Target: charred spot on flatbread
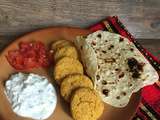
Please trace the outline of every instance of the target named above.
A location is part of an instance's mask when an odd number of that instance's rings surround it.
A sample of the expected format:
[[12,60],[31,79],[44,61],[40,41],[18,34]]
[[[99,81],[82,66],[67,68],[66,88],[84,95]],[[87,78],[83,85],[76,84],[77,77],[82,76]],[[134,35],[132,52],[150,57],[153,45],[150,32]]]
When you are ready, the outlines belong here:
[[123,71],[119,76],[119,78],[125,77],[123,76],[125,75]]
[[133,86],[130,82],[129,87]]
[[119,54],[118,52],[118,56],[121,56],[120,52]]
[[105,50],[102,50],[102,51],[104,54],[107,53]]
[[108,48],[108,50],[112,50],[110,49],[114,48],[114,45],[111,44]]
[[102,85],[107,85],[107,81],[103,80],[102,83]]
[[106,62],[104,63],[111,63],[116,62],[116,59],[114,58],[107,58],[103,60]]
[[125,92],[121,92],[121,95],[126,96],[127,93]]
[[118,68],[116,68],[115,71],[119,72],[121,70]]
[[96,79],[99,80],[100,79],[100,75],[96,75]]
[[108,96],[109,92],[109,90],[107,89],[103,89],[102,92],[105,96]]
[[135,78],[139,78],[140,74],[141,76],[140,72],[144,70],[143,69],[144,64],[143,63],[139,63],[133,56],[132,58],[128,58],[127,61],[128,67],[129,65],[130,72],[132,72],[132,77]]
[[136,72],[133,72],[132,77],[135,78],[139,78],[140,74],[141,75],[138,71],[134,71]]
[[124,38],[120,37],[119,40],[119,42],[123,42],[124,40]]
[[98,69],[100,69],[100,65],[98,65]]
[[119,100],[120,98],[120,96],[117,96],[116,99]]
[[103,36],[100,34],[98,34],[97,37],[100,38]]
[[129,50],[133,52],[135,50],[133,48],[129,48],[131,49]]
[[96,42],[93,40],[91,44],[94,46],[96,45]]

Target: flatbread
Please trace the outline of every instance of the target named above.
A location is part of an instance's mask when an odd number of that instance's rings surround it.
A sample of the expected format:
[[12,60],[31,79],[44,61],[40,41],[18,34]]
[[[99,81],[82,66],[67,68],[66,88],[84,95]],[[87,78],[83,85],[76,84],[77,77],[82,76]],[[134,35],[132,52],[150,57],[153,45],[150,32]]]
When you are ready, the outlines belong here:
[[156,71],[140,52],[135,46],[135,45],[126,38],[123,37],[117,34],[112,33],[104,31],[97,31],[87,36],[86,38],[81,36],[76,39],[75,44],[78,48],[81,53],[81,57],[87,73],[92,79],[94,83],[94,88],[97,90],[101,97],[103,101],[115,107],[124,107],[127,105],[132,94],[133,93],[138,91],[145,86],[150,85],[157,81],[159,77],[157,72]]

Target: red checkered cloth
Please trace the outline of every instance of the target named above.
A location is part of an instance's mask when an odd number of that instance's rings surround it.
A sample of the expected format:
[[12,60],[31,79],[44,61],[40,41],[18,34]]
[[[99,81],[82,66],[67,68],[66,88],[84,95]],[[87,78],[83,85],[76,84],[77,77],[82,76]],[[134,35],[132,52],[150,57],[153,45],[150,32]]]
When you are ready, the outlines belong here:
[[[154,84],[149,86],[147,86],[142,89],[142,98],[138,109],[133,119],[134,120],[160,120],[160,81],[159,81]],[[143,49],[142,45],[137,42],[134,37],[130,34],[126,28],[120,21],[117,16],[112,16],[114,17],[108,17],[104,20],[88,28],[93,32],[99,30],[109,31],[110,32],[117,33],[127,38],[135,44],[135,45],[139,50],[148,60],[153,66],[157,71],[160,71],[160,60],[159,60],[144,48]]]

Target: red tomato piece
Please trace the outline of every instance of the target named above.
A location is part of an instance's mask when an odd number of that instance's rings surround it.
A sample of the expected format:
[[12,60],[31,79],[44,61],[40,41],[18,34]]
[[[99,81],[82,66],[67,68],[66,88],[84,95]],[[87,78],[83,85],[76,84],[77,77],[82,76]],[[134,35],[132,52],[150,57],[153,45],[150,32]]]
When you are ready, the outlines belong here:
[[11,65],[13,67],[18,70],[24,70],[33,68],[42,67],[48,67],[50,63],[49,58],[49,56],[45,47],[43,43],[38,41],[36,42],[23,42],[19,43],[19,48],[20,49],[16,50],[9,51],[7,56],[6,57],[8,61]]

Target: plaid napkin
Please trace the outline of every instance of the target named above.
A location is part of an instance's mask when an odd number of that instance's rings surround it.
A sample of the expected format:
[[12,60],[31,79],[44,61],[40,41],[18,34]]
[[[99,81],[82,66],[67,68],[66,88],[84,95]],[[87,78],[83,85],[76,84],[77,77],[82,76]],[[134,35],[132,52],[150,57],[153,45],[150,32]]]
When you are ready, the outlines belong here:
[[[144,87],[142,90],[142,98],[138,109],[133,119],[134,120],[160,120],[160,81],[158,81],[158,82],[152,85]],[[148,51],[140,45],[136,39],[130,34],[126,28],[120,21],[117,16],[110,17],[110,16],[104,20],[88,28],[92,31],[103,30],[115,33],[117,33],[127,38],[135,44],[135,45],[139,50],[153,66],[157,71],[160,71],[160,60],[159,60]]]

